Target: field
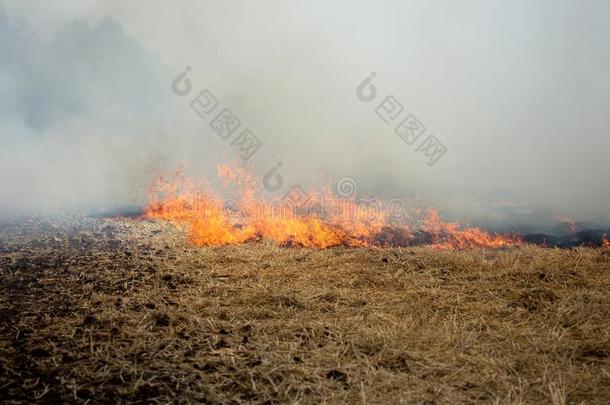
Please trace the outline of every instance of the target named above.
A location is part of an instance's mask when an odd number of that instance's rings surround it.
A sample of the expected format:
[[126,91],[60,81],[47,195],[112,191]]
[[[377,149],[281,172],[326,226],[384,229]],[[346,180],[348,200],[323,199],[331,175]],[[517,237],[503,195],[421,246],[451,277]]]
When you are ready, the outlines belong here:
[[0,397],[5,402],[92,402],[321,403],[447,403],[470,402],[514,403],[610,403],[610,250],[598,248],[551,249],[529,246],[505,250],[449,252],[425,248],[335,248],[323,250],[279,247],[265,241],[238,246],[197,248],[189,245],[182,230],[165,223],[132,218],[60,217],[2,222],[0,226]]

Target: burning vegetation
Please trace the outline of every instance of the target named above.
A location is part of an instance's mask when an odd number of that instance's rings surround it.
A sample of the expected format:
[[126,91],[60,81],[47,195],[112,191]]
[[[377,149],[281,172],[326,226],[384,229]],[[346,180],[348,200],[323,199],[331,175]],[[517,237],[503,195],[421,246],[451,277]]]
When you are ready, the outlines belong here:
[[[545,234],[517,236],[498,234],[442,220],[437,210],[416,202],[336,198],[329,186],[304,193],[301,198],[265,199],[257,178],[245,169],[222,165],[217,168],[223,192],[218,194],[208,182],[192,180],[180,170],[155,178],[148,188],[150,200],[144,214],[130,217],[71,217],[0,221],[0,398],[15,402],[64,402],[341,403],[393,403],[400,397],[423,403],[441,402],[554,403],[607,402],[610,397],[608,370],[610,321],[610,243],[601,230],[586,230],[568,217],[555,217],[565,235],[555,240]],[[545,249],[534,245],[571,247],[582,243],[602,248]]]
[[521,241],[517,236],[492,234],[477,228],[464,227],[457,223],[443,222],[436,209],[409,205],[403,200],[386,201],[379,199],[336,198],[329,186],[309,191],[299,198],[267,199],[258,186],[260,180],[247,169],[225,165],[218,165],[218,174],[226,192],[231,193],[236,198],[227,198],[216,193],[206,181],[195,182],[180,170],[166,175],[160,175],[147,187],[150,200],[145,214],[147,218],[166,220],[187,226],[190,239],[197,246],[232,245],[267,238],[282,246],[296,246],[326,248],[338,246],[362,247],[379,246],[408,246],[425,244],[440,249],[496,248],[520,245]]
[[270,241],[224,246],[194,246],[177,227],[164,221],[151,221],[140,218],[63,218],[0,221],[0,398],[7,403],[392,403],[610,403],[610,250],[589,248],[557,249],[523,246],[507,249],[450,251],[417,247],[347,248],[283,248]]

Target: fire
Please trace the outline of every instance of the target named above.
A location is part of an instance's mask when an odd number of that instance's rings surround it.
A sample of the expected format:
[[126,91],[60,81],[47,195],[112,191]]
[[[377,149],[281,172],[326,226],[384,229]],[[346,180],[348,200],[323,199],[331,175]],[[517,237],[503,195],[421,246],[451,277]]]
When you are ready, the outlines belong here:
[[226,192],[236,196],[228,198],[215,193],[206,181],[196,184],[180,170],[155,178],[148,187],[149,203],[145,214],[147,218],[164,220],[187,226],[189,239],[194,244],[200,246],[232,245],[267,238],[282,246],[296,246],[326,248],[337,246],[365,247],[374,246],[403,246],[427,243],[438,249],[496,248],[521,244],[517,237],[491,234],[477,228],[462,228],[460,224],[443,222],[436,210],[413,208],[409,210],[395,201],[340,199],[334,196],[329,187],[308,192],[300,205],[288,198],[280,199],[266,199],[258,186],[260,180],[247,169],[225,165],[218,165],[218,175]]
[[460,229],[460,224],[443,222],[439,216],[437,210],[431,209],[424,221],[424,231],[429,232],[433,237],[432,246],[437,248],[452,249],[489,248],[497,248],[510,246],[519,243],[518,239],[512,236],[498,235],[493,235],[478,228],[472,228]]
[[561,224],[565,229],[571,233],[576,233],[577,231],[577,226],[575,221],[571,218],[567,216],[560,214],[555,214],[554,216],[553,214],[553,219]]
[[604,234],[602,240],[602,247],[605,249],[610,249],[610,241],[609,243],[607,234]]

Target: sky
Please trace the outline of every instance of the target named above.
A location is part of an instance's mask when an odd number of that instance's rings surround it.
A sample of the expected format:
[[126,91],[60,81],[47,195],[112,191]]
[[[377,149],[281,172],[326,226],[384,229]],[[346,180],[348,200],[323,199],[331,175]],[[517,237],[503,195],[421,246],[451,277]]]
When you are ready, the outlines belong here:
[[[443,1],[292,1],[280,0],[172,1],[65,0],[57,1],[0,0],[0,208],[36,209],[145,204],[145,185],[155,175],[183,164],[190,174],[212,177],[217,162],[242,158],[232,139],[224,140],[209,126],[217,112],[227,107],[241,122],[240,130],[249,129],[263,144],[248,161],[261,178],[280,162],[284,186],[276,192],[279,196],[295,184],[312,185],[321,177],[353,179],[360,195],[426,195],[457,217],[483,216],[483,208],[471,200],[509,199],[522,208],[537,207],[590,221],[610,221],[610,121],[610,2],[589,0]],[[412,146],[394,132],[398,124],[411,113],[426,129]],[[218,110],[202,119],[191,107],[192,100],[205,89],[219,102]],[[446,152],[432,165],[419,145],[432,134]],[[401,105],[401,114],[385,123],[377,109],[389,95]],[[175,95],[171,82],[188,67],[191,90],[187,96]],[[368,102],[358,97],[357,88],[372,72],[376,98]]]

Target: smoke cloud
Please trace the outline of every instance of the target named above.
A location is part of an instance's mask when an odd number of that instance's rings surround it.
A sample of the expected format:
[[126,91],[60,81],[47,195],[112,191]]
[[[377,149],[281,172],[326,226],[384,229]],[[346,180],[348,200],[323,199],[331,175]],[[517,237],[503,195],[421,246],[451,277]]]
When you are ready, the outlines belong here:
[[[609,223],[610,99],[610,4],[602,1],[441,1],[307,1],[177,1],[170,3],[103,1],[62,1],[61,5],[40,1],[0,0],[0,209],[84,208],[88,209],[145,204],[145,185],[154,175],[183,163],[190,174],[214,177],[216,163],[241,158],[238,148],[220,137],[209,125],[220,109],[228,108],[263,144],[249,160],[261,178],[280,162],[284,187],[275,193],[280,197],[293,185],[307,186],[324,176],[355,179],[359,195],[423,195],[435,202],[450,217],[475,221],[531,221],[540,213],[560,212],[582,221]],[[413,146],[396,134],[395,126],[412,113],[427,130]],[[202,119],[189,103],[206,88],[218,102],[218,110]],[[387,124],[375,111],[386,96],[394,96],[404,110],[396,120]],[[433,166],[417,145],[432,134],[447,150]],[[190,93],[181,97],[171,90],[171,82],[189,66]],[[357,96],[357,87],[374,72],[375,99],[368,103]]]

